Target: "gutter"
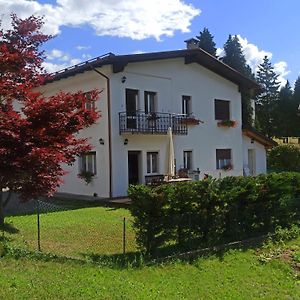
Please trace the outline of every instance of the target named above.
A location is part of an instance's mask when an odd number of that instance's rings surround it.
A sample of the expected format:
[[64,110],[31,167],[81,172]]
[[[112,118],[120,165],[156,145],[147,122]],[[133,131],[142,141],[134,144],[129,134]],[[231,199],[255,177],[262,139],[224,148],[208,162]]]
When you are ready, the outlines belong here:
[[109,198],[112,198],[112,156],[111,137],[111,106],[110,87],[110,80],[108,76],[94,68],[91,69],[101,76],[106,79],[107,87],[107,99],[108,119],[108,141],[109,159]]

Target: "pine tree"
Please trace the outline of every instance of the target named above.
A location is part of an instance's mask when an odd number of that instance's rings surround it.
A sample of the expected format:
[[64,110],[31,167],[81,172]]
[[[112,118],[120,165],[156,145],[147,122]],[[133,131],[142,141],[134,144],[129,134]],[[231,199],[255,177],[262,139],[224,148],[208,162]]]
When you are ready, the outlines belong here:
[[278,91],[280,84],[278,81],[278,76],[275,72],[273,67],[267,56],[265,56],[263,62],[259,66],[256,79],[262,88],[262,92],[257,96],[256,101],[256,115],[261,129],[267,136],[271,137],[279,134],[278,123],[276,123],[276,114],[278,103],[279,97],[279,93]]
[[[229,35],[228,39],[224,45],[225,56],[222,59],[223,62],[241,73],[251,79],[254,79],[254,76],[249,65],[246,62],[245,56],[242,51],[242,47],[237,36],[233,36]],[[242,102],[242,121],[244,125],[252,125],[252,109],[250,101],[251,101],[251,97],[250,93],[246,91],[242,91],[242,96],[241,94]]]
[[296,136],[300,137],[300,77],[299,75],[296,81],[295,81],[293,97],[293,103],[294,107],[296,114],[295,112],[294,128],[293,135]]
[[214,38],[213,36],[206,27],[205,27],[201,33],[200,31],[200,35],[195,37],[199,40],[199,48],[200,48],[207,52],[216,57],[216,45],[213,39]]
[[299,75],[296,81],[295,80],[294,90],[293,97],[295,101],[299,104],[300,104],[300,77]]
[[[222,59],[223,62],[243,74],[243,75],[248,76],[251,74],[251,70],[247,64],[246,61],[245,57],[242,51],[242,47],[237,36],[233,36],[229,35],[228,39],[224,45],[225,56]],[[249,73],[250,70],[250,74]]]
[[286,85],[280,89],[279,94],[279,99],[278,104],[275,109],[275,118],[274,116],[275,127],[277,128],[276,135],[279,137],[285,137],[292,136],[294,131],[293,124],[295,120],[295,118],[296,112],[294,108],[293,93],[292,89],[290,85],[289,81],[287,81]]

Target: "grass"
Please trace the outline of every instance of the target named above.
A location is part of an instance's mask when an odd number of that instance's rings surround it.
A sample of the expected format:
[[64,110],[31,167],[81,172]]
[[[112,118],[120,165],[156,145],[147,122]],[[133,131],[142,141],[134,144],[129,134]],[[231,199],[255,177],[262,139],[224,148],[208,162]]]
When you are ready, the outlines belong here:
[[[41,247],[43,252],[53,253],[59,255],[64,255],[72,257],[79,257],[94,253],[101,254],[114,254],[121,253],[123,249],[123,218],[126,217],[126,250],[129,252],[136,250],[133,228],[131,228],[131,216],[128,210],[124,209],[117,209],[101,207],[94,207],[74,210],[57,212],[45,214],[41,214],[40,218],[41,230]],[[31,251],[37,249],[37,219],[36,215],[23,216],[9,217],[6,220],[12,229],[5,233],[11,244],[27,249]]]
[[214,256],[199,259],[190,264],[182,262],[177,262],[161,265],[139,268],[115,269],[94,266],[89,264],[46,262],[24,259],[15,260],[10,258],[0,259],[0,283],[1,287],[0,294],[0,299],[132,299],[277,299],[300,299],[300,288],[295,279],[292,269],[285,263],[279,260],[266,264],[261,264],[252,249],[245,252],[234,250],[226,253],[222,258]]
[[[18,259],[12,256],[7,256],[0,258],[0,299],[154,299],[300,299],[300,285],[299,278],[289,262],[278,258],[262,263],[257,249],[245,249],[243,250],[230,250],[225,253],[198,258],[191,262],[177,261],[152,265],[143,264],[138,267],[123,267],[119,265],[115,267],[80,261],[51,259],[47,261],[36,256],[22,256]],[[123,209],[113,209],[97,207],[41,215],[42,235],[42,251],[64,255],[82,257],[82,253],[91,253],[95,256],[105,254],[120,254],[122,250],[122,223],[124,215],[130,221],[130,215],[128,211]],[[6,232],[5,237],[11,244],[32,250],[36,248],[36,216],[9,217],[11,233]],[[300,247],[300,238],[291,241],[285,246],[293,249],[294,262],[298,259]],[[127,232],[128,236],[127,249],[135,252],[134,233],[128,222]]]

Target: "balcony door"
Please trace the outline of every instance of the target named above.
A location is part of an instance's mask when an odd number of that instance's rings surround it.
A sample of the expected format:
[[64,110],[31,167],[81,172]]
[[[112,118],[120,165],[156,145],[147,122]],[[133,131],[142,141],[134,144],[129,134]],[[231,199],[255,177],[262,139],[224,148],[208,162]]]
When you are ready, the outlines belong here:
[[126,89],[126,108],[127,124],[127,128],[132,129],[136,129],[137,127],[137,118],[138,98],[138,90],[130,89]]

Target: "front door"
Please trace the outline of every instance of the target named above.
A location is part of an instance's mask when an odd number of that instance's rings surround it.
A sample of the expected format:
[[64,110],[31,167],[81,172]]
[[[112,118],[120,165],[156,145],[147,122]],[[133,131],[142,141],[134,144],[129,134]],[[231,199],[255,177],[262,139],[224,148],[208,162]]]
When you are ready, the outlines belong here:
[[139,176],[139,172],[140,152],[138,151],[128,151],[128,177],[129,185],[133,184],[137,184],[140,183]]
[[137,110],[138,94],[138,90],[128,89],[126,89],[126,108],[127,124],[127,128],[134,129],[136,129],[137,123],[136,116]]
[[256,164],[255,149],[248,149],[248,161],[249,173],[251,176],[255,176],[256,174]]

